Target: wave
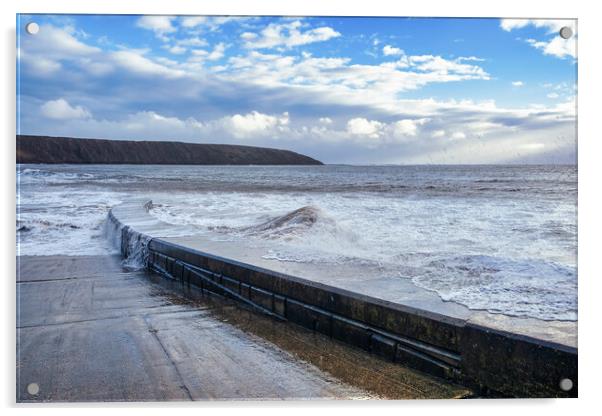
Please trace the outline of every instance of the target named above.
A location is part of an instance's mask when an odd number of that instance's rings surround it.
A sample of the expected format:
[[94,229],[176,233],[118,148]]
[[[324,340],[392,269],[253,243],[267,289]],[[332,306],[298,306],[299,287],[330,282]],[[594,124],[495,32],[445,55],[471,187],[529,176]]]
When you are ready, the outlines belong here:
[[318,221],[327,222],[334,225],[334,221],[324,215],[320,209],[314,206],[305,206],[282,215],[270,219],[260,224],[242,228],[241,231],[246,234],[260,236],[266,238],[274,238],[298,236],[306,232],[316,225]]
[[28,220],[18,220],[16,224],[16,232],[26,232],[30,231],[34,229],[42,229],[47,230],[52,229],[56,230],[61,229],[81,229],[82,226],[67,222],[54,222],[49,220],[41,219],[32,219]]
[[514,259],[485,255],[441,255],[436,258],[426,262],[422,268],[417,269],[417,274],[412,279],[415,284],[426,289],[434,291],[445,301],[453,301],[464,305],[471,309],[482,310],[514,316],[529,316],[544,320],[560,320],[573,321],[577,319],[576,268],[554,262],[534,259]]
[[272,217],[265,221],[255,225],[239,227],[216,226],[208,227],[212,231],[216,231],[222,233],[233,233],[246,236],[252,236],[270,239],[275,239],[280,238],[289,239],[302,235],[319,223],[332,227],[336,227],[335,221],[326,215],[320,208],[313,206],[305,206],[280,216]]
[[308,205],[277,216],[273,216],[251,225],[237,226],[208,226],[209,230],[222,234],[226,234],[234,239],[262,241],[267,252],[262,258],[286,262],[336,264],[366,262],[375,263],[369,259],[369,251],[359,235],[345,223],[341,223],[318,206]]

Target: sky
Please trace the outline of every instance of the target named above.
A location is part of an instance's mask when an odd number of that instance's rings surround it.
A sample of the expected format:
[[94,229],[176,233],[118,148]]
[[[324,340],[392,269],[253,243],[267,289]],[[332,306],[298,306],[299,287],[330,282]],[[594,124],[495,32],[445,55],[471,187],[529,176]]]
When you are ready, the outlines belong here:
[[[227,143],[290,149],[329,163],[374,164],[576,163],[576,47],[577,29],[575,20],[481,19],[442,18],[162,16],[111,15],[17,15],[17,129],[20,134],[136,140],[169,140],[199,143]],[[559,37],[559,29],[569,25],[575,34],[568,41]],[[28,22],[36,22],[41,29],[33,36],[24,31]]]

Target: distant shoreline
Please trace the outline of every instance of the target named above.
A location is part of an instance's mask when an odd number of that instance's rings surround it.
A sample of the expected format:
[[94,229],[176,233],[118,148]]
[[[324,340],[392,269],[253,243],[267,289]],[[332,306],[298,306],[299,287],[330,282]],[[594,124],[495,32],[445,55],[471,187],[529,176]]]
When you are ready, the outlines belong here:
[[16,164],[88,164],[177,165],[322,165],[322,162],[307,156],[287,150],[239,145],[219,144],[198,144],[168,141],[144,141],[92,139],[23,135],[16,135]]

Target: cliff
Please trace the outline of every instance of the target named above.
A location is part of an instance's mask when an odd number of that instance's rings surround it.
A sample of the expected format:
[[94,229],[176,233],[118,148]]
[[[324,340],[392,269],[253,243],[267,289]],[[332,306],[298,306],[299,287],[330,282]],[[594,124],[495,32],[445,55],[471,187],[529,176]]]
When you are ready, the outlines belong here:
[[322,162],[288,150],[237,145],[215,144],[196,144],[179,142],[155,141],[131,141],[56,137],[21,135],[16,136],[16,163],[80,164],[179,164],[202,165],[321,165]]

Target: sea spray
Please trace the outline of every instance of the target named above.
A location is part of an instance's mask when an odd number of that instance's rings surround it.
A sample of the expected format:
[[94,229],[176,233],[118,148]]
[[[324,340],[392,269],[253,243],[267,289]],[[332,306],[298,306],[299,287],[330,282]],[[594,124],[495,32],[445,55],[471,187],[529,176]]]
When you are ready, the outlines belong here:
[[129,270],[140,270],[146,268],[148,264],[148,244],[151,238],[144,234],[138,232],[134,230],[129,226],[125,226],[114,216],[112,212],[109,212],[105,227],[105,232],[107,237],[114,247],[120,251],[123,257],[122,265]]
[[148,244],[152,238],[144,234],[136,232],[129,227],[125,227],[122,231],[122,252],[124,259],[122,265],[128,269],[133,270],[140,270],[146,268],[148,264]]

